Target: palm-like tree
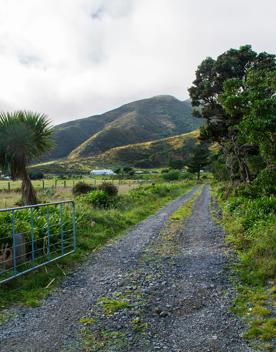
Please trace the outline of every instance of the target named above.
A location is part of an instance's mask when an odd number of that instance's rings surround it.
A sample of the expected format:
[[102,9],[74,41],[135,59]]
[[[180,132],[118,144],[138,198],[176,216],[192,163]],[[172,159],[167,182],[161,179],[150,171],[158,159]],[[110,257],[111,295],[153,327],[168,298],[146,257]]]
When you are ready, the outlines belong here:
[[0,168],[9,172],[13,180],[20,178],[22,181],[22,200],[24,204],[28,205],[37,203],[36,193],[33,187],[27,171],[27,165],[32,159],[37,158],[52,148],[52,142],[51,137],[53,130],[47,117],[43,114],[27,111],[19,111],[12,113],[0,113]]

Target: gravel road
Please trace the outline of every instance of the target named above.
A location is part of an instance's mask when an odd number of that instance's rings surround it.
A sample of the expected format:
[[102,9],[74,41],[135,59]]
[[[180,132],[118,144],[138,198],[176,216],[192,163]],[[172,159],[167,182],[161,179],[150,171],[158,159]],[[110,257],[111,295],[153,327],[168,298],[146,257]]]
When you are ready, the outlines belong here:
[[0,327],[0,351],[19,352],[104,351],[115,352],[119,351],[146,352],[154,351],[185,352],[199,351],[246,352],[252,351],[240,337],[244,328],[241,321],[228,311],[234,293],[228,281],[227,259],[224,246],[224,234],[221,228],[214,223],[210,215],[210,194],[207,186],[195,202],[192,215],[185,224],[180,221],[168,221],[171,214],[181,205],[191,198],[197,188],[167,205],[154,215],[139,224],[122,237],[95,254],[73,274],[67,277],[61,286],[37,308],[17,308],[13,317]]

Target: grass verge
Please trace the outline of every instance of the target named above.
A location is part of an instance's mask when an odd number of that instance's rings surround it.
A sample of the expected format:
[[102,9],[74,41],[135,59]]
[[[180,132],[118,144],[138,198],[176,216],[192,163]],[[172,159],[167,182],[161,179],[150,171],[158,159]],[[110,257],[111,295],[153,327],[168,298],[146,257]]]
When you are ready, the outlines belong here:
[[156,211],[170,201],[185,193],[193,186],[193,182],[185,182],[173,184],[165,183],[149,186],[141,186],[132,190],[127,194],[119,195],[111,208],[105,209],[94,209],[84,196],[77,199],[77,225],[78,249],[76,253],[46,267],[39,269],[32,273],[16,279],[1,287],[0,298],[0,310],[15,304],[31,306],[37,306],[59,283],[63,279],[67,272],[86,258],[91,252],[96,250],[112,239],[123,233],[132,226],[138,223]]
[[243,317],[248,324],[248,329],[245,335],[252,345],[260,350],[267,351],[273,351],[273,345],[276,335],[276,322],[275,311],[276,287],[275,283],[276,275],[276,223],[275,219],[276,201],[275,197],[271,196],[250,197],[240,194],[233,194],[225,198],[226,189],[225,185],[213,185],[213,191],[219,202],[222,212],[222,217],[220,221],[225,228],[227,235],[227,240],[235,251],[237,255],[237,261],[234,265],[234,271],[236,274],[236,285],[238,294],[235,302],[233,306],[233,311]]

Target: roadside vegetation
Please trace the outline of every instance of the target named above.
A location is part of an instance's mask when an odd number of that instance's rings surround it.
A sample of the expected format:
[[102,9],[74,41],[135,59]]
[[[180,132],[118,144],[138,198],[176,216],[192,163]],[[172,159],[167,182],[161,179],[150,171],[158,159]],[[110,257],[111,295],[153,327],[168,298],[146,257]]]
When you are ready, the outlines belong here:
[[276,284],[276,206],[275,189],[276,171],[275,165],[276,149],[276,70],[275,55],[266,53],[255,53],[249,45],[236,49],[231,49],[221,55],[215,60],[209,57],[200,64],[196,73],[196,78],[189,90],[195,115],[206,118],[207,122],[201,129],[199,139],[203,142],[216,144],[216,149],[211,156],[210,168],[216,180],[213,185],[213,191],[222,210],[220,222],[224,225],[227,233],[227,239],[235,253],[237,259],[234,265],[238,294],[233,310],[244,317],[249,326],[246,336],[258,349],[272,351],[276,333],[275,300]]
[[243,317],[248,325],[248,329],[245,335],[256,347],[262,350],[273,351],[273,340],[276,335],[276,319],[275,314],[276,284],[275,280],[276,272],[276,196],[248,194],[248,189],[242,187],[238,188],[226,182],[213,184],[213,190],[222,212],[220,221],[226,230],[227,235],[226,240],[235,251],[236,255],[236,261],[234,261],[233,270],[236,274],[234,281],[237,289],[238,295],[233,305],[233,311]]

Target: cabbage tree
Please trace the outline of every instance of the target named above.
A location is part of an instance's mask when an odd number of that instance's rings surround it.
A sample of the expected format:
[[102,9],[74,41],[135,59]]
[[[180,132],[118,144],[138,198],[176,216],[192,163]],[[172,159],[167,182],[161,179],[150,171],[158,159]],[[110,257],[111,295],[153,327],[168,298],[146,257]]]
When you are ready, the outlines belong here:
[[36,204],[37,202],[37,198],[35,190],[28,175],[27,166],[30,162],[50,150],[52,143],[51,136],[53,132],[49,119],[45,115],[29,111],[18,111],[11,113],[0,113],[0,169],[10,173],[12,180],[18,179],[18,178],[22,180],[22,200],[25,205]]

